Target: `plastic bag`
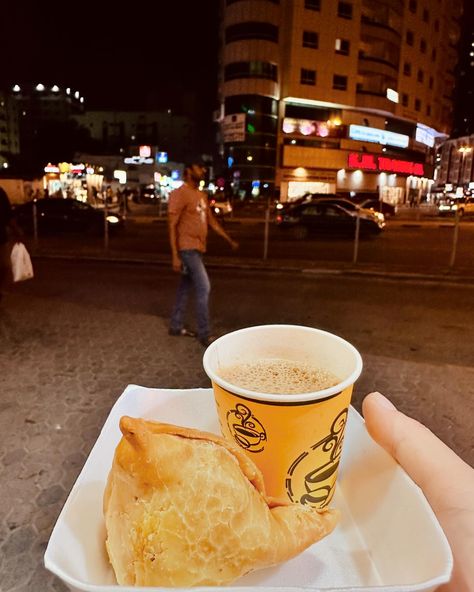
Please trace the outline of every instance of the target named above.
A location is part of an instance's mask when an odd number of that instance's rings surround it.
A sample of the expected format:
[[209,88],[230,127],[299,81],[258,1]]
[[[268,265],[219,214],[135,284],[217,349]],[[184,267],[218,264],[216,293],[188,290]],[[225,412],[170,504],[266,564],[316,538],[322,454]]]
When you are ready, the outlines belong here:
[[14,244],[11,253],[11,263],[13,279],[14,282],[18,282],[28,280],[34,277],[33,268],[30,256],[24,244],[19,242]]

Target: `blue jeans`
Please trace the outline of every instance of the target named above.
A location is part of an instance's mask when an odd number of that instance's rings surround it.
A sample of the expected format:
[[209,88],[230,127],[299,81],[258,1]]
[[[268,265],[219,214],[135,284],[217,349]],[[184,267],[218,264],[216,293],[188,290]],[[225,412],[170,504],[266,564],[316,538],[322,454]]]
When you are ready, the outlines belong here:
[[178,252],[183,265],[183,269],[176,296],[176,300],[171,319],[170,328],[177,331],[183,328],[183,320],[190,291],[193,287],[195,294],[198,334],[199,339],[207,338],[210,334],[209,321],[209,312],[208,305],[210,289],[210,283],[202,258],[202,252],[194,250],[182,250]]

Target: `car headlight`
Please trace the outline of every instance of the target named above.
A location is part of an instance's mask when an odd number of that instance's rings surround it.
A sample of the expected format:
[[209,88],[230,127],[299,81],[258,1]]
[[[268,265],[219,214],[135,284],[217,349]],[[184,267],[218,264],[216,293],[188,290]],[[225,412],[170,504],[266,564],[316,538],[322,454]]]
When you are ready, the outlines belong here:
[[120,222],[119,218],[117,216],[113,215],[108,215],[106,218],[107,222],[112,223],[110,224],[115,224]]
[[378,212],[376,214],[377,219],[381,222],[384,222],[385,218],[383,214]]
[[451,207],[452,210],[456,210],[458,209],[458,205],[457,204],[453,204]]

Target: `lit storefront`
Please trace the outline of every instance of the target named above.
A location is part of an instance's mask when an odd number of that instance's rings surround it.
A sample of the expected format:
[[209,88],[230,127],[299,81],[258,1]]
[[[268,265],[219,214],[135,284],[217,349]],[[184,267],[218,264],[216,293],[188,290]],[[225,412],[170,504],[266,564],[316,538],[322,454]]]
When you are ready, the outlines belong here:
[[63,162],[56,165],[49,163],[44,169],[43,184],[43,188],[49,196],[55,196],[76,199],[83,202],[90,200],[90,196],[95,192],[101,192],[103,183],[103,168],[81,163],[75,164]]
[[[409,134],[352,122],[357,120],[368,121],[361,113],[341,110],[331,112],[325,111],[330,116],[325,120],[286,117],[282,118],[279,140],[281,158],[277,176],[281,201],[292,201],[307,193],[339,193],[350,198],[372,196],[395,205],[422,201],[430,191],[433,181],[433,167],[430,162],[437,132],[425,126],[412,125]],[[379,125],[387,125],[387,120],[380,118]]]

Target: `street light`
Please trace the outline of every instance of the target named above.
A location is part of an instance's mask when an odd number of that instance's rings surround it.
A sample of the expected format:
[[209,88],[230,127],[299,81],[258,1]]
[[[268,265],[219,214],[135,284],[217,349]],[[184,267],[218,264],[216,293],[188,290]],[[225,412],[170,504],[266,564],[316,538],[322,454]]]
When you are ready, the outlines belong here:
[[457,185],[462,187],[463,191],[463,196],[464,194],[464,187],[463,176],[464,162],[466,154],[468,154],[472,152],[472,147],[470,146],[463,146],[458,149],[458,151],[461,156],[461,163],[459,168],[458,181]]

